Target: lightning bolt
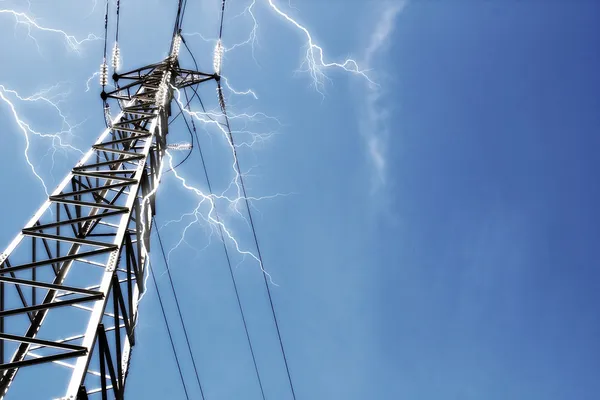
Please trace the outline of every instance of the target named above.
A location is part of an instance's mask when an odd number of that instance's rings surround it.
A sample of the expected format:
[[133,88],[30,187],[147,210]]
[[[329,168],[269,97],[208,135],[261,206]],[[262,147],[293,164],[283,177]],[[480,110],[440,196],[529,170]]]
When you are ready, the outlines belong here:
[[255,98],[254,99],[258,100],[258,96],[256,94],[253,90],[249,89],[245,91],[238,91],[231,87],[226,77],[221,77],[221,79],[225,82],[225,86],[234,94],[239,95],[250,95]]
[[95,78],[100,75],[100,72],[96,71],[86,80],[86,89],[85,91],[86,93],[89,92],[90,88],[90,82]]
[[[238,241],[230,229],[217,217],[216,210],[216,199],[224,198],[233,203],[235,203],[243,198],[230,199],[225,196],[218,196],[207,194],[203,191],[187,183],[186,179],[179,174],[174,168],[172,155],[166,150],[169,165],[176,178],[184,188],[199,197],[199,203],[196,209],[198,209],[203,203],[207,203],[209,210],[206,214],[196,213],[199,215],[212,226],[219,227],[222,231],[227,239],[234,245],[235,249],[239,254],[253,258],[258,264],[262,272],[268,277],[271,284],[277,286],[273,280],[271,275],[265,270],[261,261],[253,252],[242,249]],[[257,198],[254,200],[259,200],[262,198]]]
[[[367,74],[368,71],[361,69],[356,60],[349,58],[341,62],[328,61],[322,46],[316,43],[309,29],[297,21],[284,11],[272,0],[266,0],[266,4],[278,16],[298,30],[305,38],[306,53],[300,68],[305,67],[310,76],[316,91],[325,99],[324,86],[326,80],[330,80],[324,70],[329,69],[339,69],[361,77],[368,81],[371,85],[378,86]],[[241,180],[235,148],[245,146],[251,147],[257,143],[269,139],[275,133],[260,134],[244,129],[231,132],[231,135],[243,133],[251,135],[252,141],[235,145],[223,125],[217,121],[218,116],[213,112],[207,112],[203,113],[188,111],[181,102],[179,93],[177,90],[177,100],[181,108],[197,120],[205,124],[212,124],[218,127],[230,146],[233,162],[234,178],[227,189],[221,194],[221,198],[226,198],[242,218],[248,222],[237,208],[237,204],[242,199]],[[198,36],[206,42],[216,42],[214,54],[214,69],[224,82],[226,87],[234,94],[240,95],[251,94],[257,99],[255,92],[251,90],[242,93],[232,88],[227,79],[221,73],[222,59],[229,52],[246,45],[251,45],[252,55],[255,61],[255,45],[257,40],[258,22],[253,11],[257,0],[252,0],[242,13],[235,16],[237,18],[246,14],[250,15],[253,23],[251,31],[246,39],[229,47],[224,46],[219,39],[208,39],[200,33],[189,33],[188,36]],[[198,189],[189,186],[179,174],[175,173],[186,189],[193,191],[204,200],[208,198],[217,198],[208,196]],[[236,249],[240,254],[252,256],[260,265],[261,269],[269,278],[272,284],[271,276],[265,272],[263,266],[255,255],[241,252],[236,240]],[[228,119],[233,120],[239,118],[251,119],[257,115],[245,114],[231,114]],[[237,196],[233,198],[228,197],[224,194],[234,185],[237,190]],[[208,220],[214,209],[214,203],[212,202]],[[229,239],[234,240],[230,233],[226,231]],[[289,8],[295,8],[289,0]],[[220,101],[225,102],[221,97]]]
[[[180,238],[176,244],[171,248],[167,254],[167,262],[170,266],[170,257],[172,252],[174,251],[183,243],[187,244],[191,249],[197,250],[188,243],[185,239],[187,232],[191,227],[199,222],[202,215],[200,211],[201,206],[203,205],[203,201],[200,201],[192,212],[188,213],[182,215],[178,222],[180,222],[186,217],[194,216],[194,219],[188,223],[182,231]],[[211,233],[209,236],[209,242],[200,252],[207,248],[211,243],[212,234],[213,232],[212,225],[208,225],[211,227]],[[163,226],[167,226],[171,223],[173,223],[177,221],[169,221]],[[167,272],[165,271],[163,274]]]
[[[72,134],[74,129],[79,125],[71,125],[64,114],[59,107],[57,102],[46,96],[50,91],[56,88],[56,86],[46,89],[27,97],[23,97],[16,91],[11,89],[7,89],[4,85],[0,85],[0,98],[8,107],[11,112],[13,118],[23,135],[26,144],[24,152],[25,159],[35,177],[40,181],[48,197],[49,193],[46,183],[36,169],[29,155],[31,145],[30,138],[30,134],[47,139],[51,139],[52,145],[53,151],[54,149],[52,167],[54,167],[54,155],[58,149],[64,149],[78,152],[83,155],[84,152],[72,145],[64,141],[63,134]],[[14,103],[10,97],[11,95],[18,100],[24,102],[43,102],[48,104],[55,110],[62,120],[62,124],[61,131],[54,133],[45,133],[34,130],[18,113]]]
[[[190,186],[180,174],[175,171],[175,175],[186,189],[192,191],[202,198],[202,202],[209,201],[210,211],[203,218],[211,224],[220,224],[213,216],[215,209],[215,200],[220,199],[227,201],[238,214],[248,223],[245,217],[238,208],[239,201],[243,200],[241,184],[241,173],[237,167],[238,163],[235,149],[239,147],[251,147],[272,137],[274,132],[260,134],[244,128],[232,131],[230,135],[249,134],[252,140],[235,144],[222,123],[217,122],[222,113],[210,111],[200,113],[186,110],[177,91],[176,98],[181,108],[189,115],[204,124],[216,126],[226,139],[231,151],[234,175],[230,184],[221,195],[208,195],[201,190]],[[326,80],[330,80],[326,73],[326,69],[337,69],[357,75],[366,80],[371,84],[376,85],[367,74],[368,71],[361,69],[356,60],[350,58],[337,62],[327,60],[323,47],[317,44],[308,28],[297,21],[284,11],[272,0],[266,0],[266,5],[277,15],[301,33],[305,39],[306,54],[300,68],[304,68],[308,72],[316,91],[324,98],[325,94],[324,88]],[[208,42],[212,41],[216,42],[214,64],[215,70],[231,93],[238,95],[250,95],[257,99],[256,92],[249,90],[242,92],[237,90],[232,87],[226,77],[221,75],[222,60],[227,53],[246,45],[251,46],[253,59],[255,54],[255,47],[259,25],[256,17],[253,11],[257,0],[252,0],[242,13],[233,18],[248,14],[252,21],[252,29],[246,39],[228,47],[223,45],[220,39],[216,40],[208,39],[199,33],[187,34],[191,36],[196,35]],[[256,261],[272,283],[272,278],[265,270],[259,259],[252,253],[241,250],[239,244],[232,234],[230,230],[224,229],[227,238],[234,243],[237,251],[244,256],[250,256]],[[229,112],[229,120],[241,119],[251,120],[261,117],[277,119],[260,113],[250,114],[246,113],[234,114]],[[236,195],[232,197],[225,194],[232,188],[236,190]],[[185,232],[175,248],[182,243],[185,237]],[[169,160],[172,166],[172,158],[169,153]]]
[[[232,134],[238,133],[249,134],[253,138],[253,142],[246,142],[239,144],[233,143],[225,126],[218,120],[223,114],[212,111],[202,112],[189,110],[182,101],[180,92],[177,88],[172,87],[175,93],[174,98],[185,113],[203,125],[217,127],[231,150],[233,178],[227,188],[219,194],[210,193],[200,188],[192,186],[183,176],[174,169],[173,157],[167,149],[166,153],[170,168],[176,178],[185,190],[192,192],[200,199],[192,212],[182,215],[178,220],[170,221],[163,226],[164,227],[172,223],[180,223],[185,217],[194,216],[193,220],[186,225],[178,241],[169,252],[169,256],[183,243],[187,243],[185,239],[187,231],[195,224],[204,221],[211,227],[211,237],[215,227],[223,233],[223,238],[233,244],[237,253],[244,257],[248,256],[256,261],[271,283],[275,284],[271,276],[264,268],[260,260],[253,252],[243,249],[233,232],[219,217],[217,211],[217,202],[224,201],[235,212],[249,224],[239,207],[240,201],[259,201],[289,195],[279,193],[270,196],[254,197],[243,197],[241,183],[241,174],[237,168],[237,157],[235,149],[240,146],[246,146],[250,147],[255,143],[266,140],[276,133],[272,132],[264,134],[258,133],[248,130],[232,131]],[[248,121],[273,120],[280,124],[277,119],[260,112],[231,114],[231,119],[244,119]],[[235,195],[228,194],[233,188]]]
[[[242,41],[235,44],[229,47],[223,47],[224,53],[230,52],[238,48],[248,45],[250,45],[252,50],[252,56],[254,60],[258,66],[258,62],[255,56],[255,45],[257,42],[258,22],[253,12],[253,9],[256,3],[256,0],[253,0],[250,5],[245,8],[244,11],[238,14],[230,19],[233,20],[240,17],[245,15],[249,15],[253,22],[252,28],[247,38]],[[184,33],[183,36],[197,36],[201,38],[204,42],[214,43],[218,42],[218,39],[207,38],[199,32],[191,32],[189,33]]]
[[[0,84],[0,100],[7,105],[14,120],[25,140],[24,158],[33,174],[41,183],[47,196],[49,193],[48,188],[43,178],[36,168],[30,156],[31,145],[30,136],[51,140],[51,146],[45,156],[52,153],[52,170],[55,164],[55,155],[58,150],[74,151],[84,154],[81,150],[66,141],[63,135],[73,135],[74,130],[81,124],[71,124],[58,105],[67,97],[68,93],[61,93],[51,96],[52,92],[58,88],[59,83],[30,96],[22,96],[15,90]],[[12,9],[0,9],[0,15],[4,14],[13,17],[17,26],[22,25],[27,28],[28,36],[36,45],[39,53],[40,46],[33,32],[37,31],[61,37],[68,49],[78,53],[84,43],[102,39],[96,35],[90,34],[83,39],[79,39],[63,30],[46,26],[37,22],[35,18],[24,12],[20,12]],[[30,102],[41,102],[52,108],[62,121],[62,125],[59,131],[54,133],[40,132],[34,129],[17,110],[16,101],[23,103]],[[32,3],[28,2],[30,9]]]
[[37,23],[34,18],[23,12],[18,12],[11,9],[0,9],[0,14],[7,14],[13,16],[17,25],[25,25],[28,30],[28,37],[33,40],[40,52],[40,48],[36,38],[32,34],[33,29],[45,32],[61,35],[70,49],[78,53],[83,44],[90,41],[102,40],[102,38],[94,34],[89,34],[85,39],[78,39],[74,36],[69,34],[63,30],[44,26]]
[[324,97],[322,90],[324,85],[323,81],[328,78],[324,71],[327,68],[338,68],[354,74],[359,75],[374,85],[376,85],[369,77],[366,73],[367,71],[361,69],[358,64],[354,59],[347,59],[340,63],[336,62],[329,62],[325,61],[324,51],[322,47],[316,44],[309,30],[280,9],[273,0],[267,0],[269,6],[274,12],[303,33],[306,39],[306,46],[307,48],[303,65],[306,65],[312,79],[315,89]]
[[[263,0],[268,8],[294,28],[300,32],[305,39],[306,52],[302,63],[298,70],[302,72],[308,72],[315,90],[324,98],[325,81],[331,81],[324,71],[327,69],[338,69],[361,77],[367,80],[372,85],[379,86],[366,74],[370,71],[361,68],[356,60],[349,58],[339,62],[328,61],[323,47],[316,43],[309,29],[281,9],[274,0]],[[255,48],[258,38],[259,23],[253,11],[256,4],[256,0],[252,0],[249,6],[246,7],[243,12],[233,17],[234,19],[244,15],[249,15],[252,21],[252,27],[248,37],[244,40],[228,47],[223,46],[224,54],[242,46],[250,45],[252,50],[252,55],[256,63]],[[207,42],[217,42],[217,39],[209,39],[198,32],[185,34],[189,36],[198,36],[203,40]],[[298,9],[292,5],[290,0],[289,7],[296,10]]]

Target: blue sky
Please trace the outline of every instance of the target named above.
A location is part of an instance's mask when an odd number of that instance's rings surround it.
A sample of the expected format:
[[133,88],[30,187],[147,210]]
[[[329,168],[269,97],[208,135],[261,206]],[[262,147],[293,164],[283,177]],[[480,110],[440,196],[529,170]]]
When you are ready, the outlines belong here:
[[[307,26],[332,62],[350,56],[359,60],[381,86],[373,86],[360,77],[332,69],[324,100],[314,89],[307,73],[297,72],[305,50],[303,36],[259,1],[255,11],[260,24],[254,62],[249,47],[230,52],[224,62],[224,73],[236,89],[254,88],[260,100],[229,96],[234,110],[263,111],[281,120],[257,128],[281,133],[252,150],[241,149],[242,168],[249,169],[248,185],[251,195],[291,194],[257,203],[257,227],[267,270],[279,286],[272,289],[298,399],[594,399],[599,387],[597,375],[600,365],[597,252],[599,188],[596,180],[599,77],[597,6],[592,0],[479,2],[471,0],[393,2],[356,1],[348,2],[293,1],[296,11],[281,0],[281,6]],[[208,399],[260,398],[220,244],[204,225],[195,225],[186,237],[189,244],[171,253],[171,264]],[[87,94],[84,83],[101,62],[101,42],[89,42],[78,54],[68,51],[59,36],[37,34],[41,55],[22,27],[14,27],[10,16],[0,14],[4,57],[0,67],[0,84],[30,94],[60,80],[72,96],[60,104],[73,122],[82,122],[72,142],[85,149],[97,136],[103,126],[96,80]],[[154,292],[151,288],[143,303],[126,394],[132,398],[182,398],[182,392]],[[0,102],[2,192],[18,194],[0,197],[2,220],[0,243],[7,244],[43,200],[43,190],[20,156],[25,144],[5,105]],[[235,269],[268,399],[290,398],[258,265],[246,259]],[[170,38],[172,4],[159,0],[143,2],[147,15],[143,25],[126,12],[141,0],[123,1],[122,48],[125,65],[133,67],[163,58]],[[64,10],[34,0],[30,11],[49,26],[60,26],[79,38],[102,30],[101,6],[88,17],[94,3],[65,1]],[[159,226],[194,208],[197,200],[166,175],[157,201]],[[184,31],[215,37],[219,2],[191,2]],[[201,132],[215,185],[227,186],[229,164],[218,135]],[[52,109],[16,104],[36,127],[61,127]],[[51,188],[77,158],[76,152],[59,155],[51,175],[47,158],[40,163]],[[247,15],[226,24],[225,46],[244,40],[253,25]],[[253,248],[248,230],[231,210],[222,210],[245,248]],[[189,389],[198,394],[175,316],[171,314]],[[191,35],[187,40],[208,70],[211,66],[212,46]],[[191,181],[204,186],[197,157],[180,170]],[[169,249],[177,242],[183,225],[165,227],[163,236]],[[48,145],[41,140],[32,151],[40,159]],[[231,1],[230,18],[247,5]],[[159,283],[166,298],[168,282],[163,274]],[[174,140],[186,140],[185,132],[172,132]],[[165,270],[159,258],[154,258],[157,271]],[[133,37],[145,27],[143,37]]]

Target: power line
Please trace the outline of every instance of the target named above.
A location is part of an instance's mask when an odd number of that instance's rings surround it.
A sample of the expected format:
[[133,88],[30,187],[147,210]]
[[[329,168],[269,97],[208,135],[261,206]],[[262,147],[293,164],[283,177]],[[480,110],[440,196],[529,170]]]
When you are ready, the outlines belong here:
[[187,390],[180,363],[175,347],[173,338],[166,315],[164,307],[157,282],[154,272],[153,268],[149,266],[150,270],[156,290],[161,310],[171,345],[179,373],[182,385],[185,393],[186,399],[190,400]]
[[[263,400],[266,398],[265,395],[252,343],[250,337],[248,328],[239,293],[236,280],[234,274],[228,249],[226,244],[219,214],[215,205],[215,213],[220,237],[223,247],[231,279],[235,293],[237,302],[244,328],[256,375]],[[201,148],[198,135],[192,118],[193,130],[196,140],[198,152],[200,156],[208,188],[211,195],[213,194],[211,182],[208,174],[206,165]],[[195,92],[205,113],[206,111],[204,105],[196,90]],[[190,102],[191,101],[188,97],[187,91],[184,88],[184,93],[186,97],[186,101]]]
[[[202,399],[206,399],[205,398],[203,390],[195,360],[192,350],[189,338],[180,306],[170,270],[160,233],[157,227],[156,232],[158,238],[161,251],[172,290],[180,320],[182,325],[188,349],[192,362],[197,382],[199,386]],[[153,219],[156,227],[157,226],[155,217]]]
[[[240,166],[234,141],[228,116],[226,111],[225,102],[222,96],[222,87],[218,78],[217,83],[220,100],[227,130],[232,147],[235,160],[236,169],[240,179],[240,183],[243,191],[245,203],[253,236],[259,259],[261,265],[261,269],[264,269],[264,264],[253,219],[251,210]],[[265,272],[262,273],[264,284],[266,289],[279,342],[293,399],[295,400],[296,396],[285,351],[281,334],[269,285]],[[222,4],[220,30],[219,35],[220,40],[223,32],[223,25],[226,0],[223,0]]]
[[106,62],[107,55],[107,51],[108,31],[109,9],[109,0],[107,0],[106,3],[105,15],[104,22],[104,31],[105,29],[104,36],[104,62]]
[[115,42],[118,43],[119,37],[119,31],[120,13],[120,0],[117,0],[116,7],[116,27]]
[[[264,263],[260,248],[249,202],[237,154],[233,137],[230,126],[229,120],[227,114],[224,112],[229,137],[232,144],[237,172],[239,176],[245,203],[254,240],[257,251],[258,258],[262,269],[264,269]],[[289,383],[293,398],[296,399],[296,397],[293,385],[289,367],[285,351],[279,326],[270,289],[265,272],[262,273],[262,274],[270,305],[274,322],[276,329],[281,351],[283,358]]]
[[220,22],[219,37],[220,40],[222,37],[224,21],[224,16],[225,6],[226,0],[222,0],[222,5]]
[[[254,366],[255,371],[263,400],[266,398],[257,364],[256,358],[250,337],[248,328],[234,274],[227,246],[226,245],[219,215],[217,210],[215,209],[216,218],[220,236],[223,246],[238,305]],[[192,138],[192,142],[195,137],[205,176],[210,193],[212,194],[212,187],[201,148],[196,128],[193,119],[191,119],[192,129],[183,114],[184,110],[177,101],[180,112],[177,116],[182,115],[187,128]],[[177,298],[165,253],[160,236],[157,230],[161,249],[175,298],[178,310],[188,345],[188,349],[193,363],[201,393],[203,393],[187,333]],[[194,98],[190,99],[184,87],[184,92],[186,99],[186,109]],[[206,111],[205,107],[197,91],[193,87],[192,89],[198,98],[205,113]],[[172,168],[173,170],[188,160],[190,153],[178,164]]]
[[173,32],[173,37],[171,42],[171,46],[170,50],[172,51],[175,40],[176,35],[180,33],[183,20],[183,18],[187,4],[187,0],[179,0],[178,2],[178,6]]
[[[222,101],[223,114],[225,119],[225,124],[233,149],[235,160],[236,169],[239,176],[251,228],[261,267],[263,267],[264,263],[259,244],[245,185],[240,166],[228,116],[226,112],[224,101]],[[250,338],[239,295],[228,252],[218,214],[216,213],[217,222],[218,222],[221,240],[222,240],[236,296],[242,317],[258,380],[263,398],[265,398],[264,392]],[[295,392],[279,326],[272,297],[266,276],[263,272],[263,279],[268,296],[270,306],[280,345],[280,348],[284,362],[289,383],[293,398],[296,399]],[[202,162],[209,190],[212,194],[211,186],[196,130],[194,125],[193,131],[195,135],[198,149]],[[219,32],[219,39],[221,39],[223,31],[225,6],[226,0],[222,0],[222,4],[220,25]],[[179,0],[178,16],[176,25],[178,29],[183,18],[180,14],[183,4],[183,12],[188,1]],[[185,40],[182,40],[186,48],[190,54],[197,68],[197,63]],[[203,111],[206,112],[204,105],[197,91],[192,88],[196,96],[200,101]],[[217,80],[218,90],[222,94],[222,88],[220,84],[220,80]],[[187,103],[189,106],[190,101],[184,88]],[[190,128],[184,115],[184,120],[188,129]],[[188,157],[186,157],[179,165],[186,161]]]

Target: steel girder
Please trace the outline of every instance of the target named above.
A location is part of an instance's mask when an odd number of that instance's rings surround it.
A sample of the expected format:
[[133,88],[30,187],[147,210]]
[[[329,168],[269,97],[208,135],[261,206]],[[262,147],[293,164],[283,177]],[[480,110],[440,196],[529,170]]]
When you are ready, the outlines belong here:
[[[135,343],[135,330],[138,314],[138,302],[144,290],[144,278],[148,262],[149,241],[155,193],[159,183],[168,126],[173,87],[182,87],[211,79],[213,75],[179,69],[176,58],[169,57],[165,61],[119,75],[118,79],[127,79],[131,82],[104,96],[120,100],[122,111],[25,226],[0,257],[0,399],[4,398],[20,369],[39,364],[68,371],[68,383],[64,399],[85,399],[101,395],[102,399],[123,397],[131,350]],[[157,104],[156,98],[160,85],[169,85],[165,106]],[[57,397],[57,393],[44,393],[45,398]],[[43,379],[30,384],[43,385]]]

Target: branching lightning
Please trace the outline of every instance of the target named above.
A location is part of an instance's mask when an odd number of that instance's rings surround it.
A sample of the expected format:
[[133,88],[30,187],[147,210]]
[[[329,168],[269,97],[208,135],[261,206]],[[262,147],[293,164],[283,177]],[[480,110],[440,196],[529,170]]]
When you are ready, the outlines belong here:
[[250,95],[255,98],[254,99],[258,100],[258,96],[256,94],[253,90],[249,89],[245,91],[238,91],[231,87],[226,77],[222,77],[221,79],[225,82],[225,85],[229,91],[230,91],[234,94],[239,95]]
[[[55,154],[59,150],[75,151],[84,154],[81,150],[64,140],[64,135],[72,135],[79,124],[71,124],[58,105],[67,95],[66,93],[50,94],[57,89],[59,84],[29,96],[22,96],[16,90],[0,85],[0,99],[7,105],[14,120],[25,139],[24,158],[35,177],[40,181],[47,196],[48,190],[46,183],[37,170],[31,158],[30,153],[31,146],[30,135],[36,136],[43,139],[51,139],[51,145],[47,154],[52,153],[52,168],[54,168]],[[94,34],[89,34],[84,39],[79,39],[63,30],[50,27],[38,23],[35,18],[24,12],[16,11],[12,9],[0,9],[0,14],[10,15],[14,18],[16,25],[24,25],[27,29],[29,38],[34,41],[39,53],[40,49],[39,44],[32,31],[37,31],[62,37],[68,49],[79,52],[84,43],[103,39]],[[34,129],[17,110],[16,101],[23,102],[40,102],[50,106],[61,119],[62,125],[59,131],[54,133],[40,132]]]
[[[270,282],[274,284],[272,277],[264,268],[258,257],[250,251],[244,250],[230,228],[218,217],[216,208],[218,201],[223,201],[228,204],[230,208],[248,223],[239,206],[240,202],[245,200],[256,201],[275,198],[287,194],[278,194],[260,197],[244,197],[242,193],[240,174],[237,168],[237,157],[235,149],[240,146],[246,146],[250,147],[255,143],[266,140],[276,132],[259,133],[248,130],[231,131],[232,134],[248,134],[252,137],[252,142],[233,143],[226,128],[218,119],[223,114],[211,111],[199,112],[187,109],[181,98],[181,92],[172,86],[175,93],[174,99],[185,113],[202,124],[215,126],[225,139],[232,156],[232,168],[234,176],[227,188],[219,194],[211,193],[189,184],[185,178],[174,169],[173,158],[170,152],[166,152],[170,167],[173,171],[176,178],[185,189],[193,193],[199,197],[199,201],[193,211],[183,215],[177,221],[169,221],[165,226],[172,223],[180,222],[186,217],[193,216],[193,220],[186,225],[179,240],[174,247],[170,249],[169,255],[185,241],[186,231],[201,219],[211,227],[211,237],[215,227],[222,231],[225,239],[231,242],[240,255],[252,257],[259,265],[261,269],[268,277]],[[248,121],[253,121],[266,119],[273,120],[280,124],[276,118],[258,112],[253,114],[246,113],[232,114],[229,119],[244,119]],[[235,195],[227,194],[233,188]]]
[[[305,39],[306,52],[299,71],[308,72],[316,91],[323,97],[325,96],[324,91],[325,80],[330,80],[324,70],[336,68],[359,76],[367,80],[370,84],[377,85],[367,74],[368,70],[365,70],[360,67],[357,61],[351,58],[346,59],[341,62],[335,62],[327,61],[323,47],[316,43],[309,29],[285,12],[276,4],[275,0],[263,0],[268,8],[300,32]],[[243,12],[233,17],[234,19],[243,15],[249,15],[252,21],[252,27],[248,37],[244,40],[229,47],[223,46],[223,51],[225,54],[239,48],[247,45],[251,46],[252,56],[257,63],[255,55],[255,48],[258,38],[259,23],[253,10],[256,5],[257,0],[252,0],[249,6],[246,7]],[[187,33],[188,36],[198,36],[203,40],[207,42],[216,42],[216,39],[209,39],[199,33],[196,32],[192,33]],[[289,2],[289,8],[297,10],[298,9]],[[233,91],[233,93],[240,94]]]
[[[227,202],[233,210],[245,220],[245,216],[240,211],[238,205],[244,199],[240,182],[241,173],[237,168],[236,147],[251,147],[272,137],[276,132],[259,133],[243,128],[231,131],[232,135],[249,135],[252,140],[234,143],[224,125],[217,120],[223,115],[218,111],[199,112],[187,110],[180,98],[180,94],[177,90],[176,101],[189,116],[206,125],[215,125],[226,140],[231,150],[234,176],[229,185],[221,194],[208,194],[204,191],[192,186],[177,171],[173,170],[174,175],[184,188],[198,196],[200,200],[192,213],[185,214],[177,221],[170,221],[168,224],[182,221],[184,217],[193,216],[193,220],[184,228],[177,244],[169,251],[169,255],[180,245],[185,242],[186,231],[201,219],[208,223],[211,228],[219,227],[229,241],[235,245],[236,251],[244,257],[248,256],[254,259],[273,284],[271,276],[264,268],[258,257],[253,253],[242,248],[230,229],[216,216],[216,202],[221,200]],[[16,91],[0,86],[0,99],[8,105],[19,128],[22,132],[26,143],[24,156],[32,172],[41,183],[47,195],[47,187],[30,158],[30,135],[51,139],[55,151],[60,148],[83,152],[62,139],[62,134],[71,133],[75,126],[69,124],[56,102],[44,96],[47,92],[41,92],[28,97],[20,96]],[[337,68],[358,75],[373,83],[365,71],[361,69],[355,60],[347,59],[342,62],[327,62],[323,48],[315,42],[309,30],[285,12],[272,0],[265,0],[265,4],[277,15],[302,33],[306,41],[306,52],[301,67],[305,67],[317,92],[324,96],[324,81],[328,79],[324,69]],[[56,133],[43,133],[35,131],[19,114],[10,96],[21,101],[43,101],[54,107],[62,119],[64,129]],[[250,46],[255,61],[255,49],[258,39],[259,24],[254,12],[257,2],[253,0],[237,17],[248,15],[252,22],[252,27],[246,39],[227,47],[219,40],[207,39],[199,33],[186,33],[187,36],[200,36],[204,41],[216,41],[214,67],[216,72],[221,75],[222,60],[227,53],[244,46]],[[36,20],[25,13],[7,9],[0,9],[0,14],[12,15],[18,25],[25,25],[28,30],[28,36],[38,45],[32,30],[60,35],[71,50],[78,52],[85,42],[103,39],[91,33],[83,39],[79,39],[63,30],[40,25]],[[230,113],[228,115],[230,120],[241,119],[247,121],[255,121],[263,119],[273,120],[282,125],[277,119],[262,113]],[[256,92],[251,89],[241,91],[234,89],[225,76],[220,76],[224,85],[233,95],[249,95],[258,100]],[[248,198],[251,202],[285,195],[277,194],[272,196],[256,197]],[[86,92],[90,90],[90,81],[100,74],[96,71],[86,82]],[[167,150],[169,165],[173,169],[173,157]],[[143,200],[143,206],[154,193],[150,193]],[[236,193],[232,196],[227,193],[233,188]],[[92,12],[97,5],[95,0]],[[208,209],[201,213],[203,207]]]
[[284,19],[302,32],[306,38],[306,44],[307,48],[304,62],[309,72],[316,90],[324,97],[324,93],[320,90],[323,88],[323,80],[328,78],[323,70],[327,68],[339,68],[347,72],[359,75],[368,80],[370,83],[375,84],[368,76],[365,71],[360,68],[357,62],[353,59],[347,59],[340,63],[334,62],[326,62],[325,59],[323,48],[315,43],[311,34],[307,28],[299,23],[294,19],[284,12],[275,4],[274,0],[267,0],[271,9]]
[[[14,90],[8,89],[4,86],[0,84],[0,99],[8,105],[15,122],[23,134],[25,141],[24,157],[32,172],[41,183],[47,196],[49,194],[47,186],[45,182],[36,169],[30,157],[29,153],[31,145],[29,134],[51,140],[53,152],[52,163],[54,167],[54,155],[58,149],[76,151],[83,155],[84,152],[72,145],[66,142],[62,137],[66,134],[72,134],[77,125],[73,125],[69,123],[66,117],[59,107],[57,102],[46,96],[50,91],[56,88],[56,86],[41,91],[28,97],[24,97]],[[14,103],[10,96],[22,102],[43,102],[48,104],[55,109],[62,120],[62,124],[61,131],[54,133],[45,133],[34,130],[18,113]]]
[[41,31],[60,35],[64,38],[65,42],[70,49],[78,53],[82,44],[89,41],[102,40],[102,38],[94,34],[89,34],[85,39],[78,39],[74,36],[67,33],[64,30],[46,27],[39,24],[32,17],[25,13],[16,11],[11,9],[0,9],[0,14],[6,14],[11,15],[15,18],[16,24],[26,26],[28,30],[28,35],[35,43],[38,48],[38,52],[40,49],[37,40],[32,34],[33,29]]
[[[183,220],[183,218],[192,216],[195,218],[189,222],[181,232],[180,238],[176,244],[171,248],[167,254],[167,262],[170,266],[170,261],[171,253],[177,249],[182,243],[184,243],[199,253],[206,249],[211,245],[211,241],[214,231],[214,226],[209,223],[211,233],[208,237],[208,242],[202,249],[198,250],[193,246],[189,244],[186,240],[186,235],[188,230],[194,225],[199,223],[201,218],[208,222],[206,218],[204,218],[200,209],[203,204],[203,201],[200,201],[192,212],[183,214],[179,221]],[[169,222],[175,222],[174,220]],[[167,223],[165,226],[169,225]],[[165,271],[163,274],[167,272]]]
[[99,75],[100,75],[100,72],[96,71],[87,79],[86,84],[86,89],[85,91],[86,93],[89,92],[90,88],[90,82]]
[[[208,194],[197,188],[190,186],[180,174],[175,172],[177,178],[187,190],[194,192],[201,200],[194,211],[188,215],[193,215],[196,219],[186,226],[182,235],[175,247],[170,250],[169,254],[185,241],[185,233],[192,224],[199,221],[199,216],[211,225],[221,225],[228,239],[233,242],[238,253],[252,257],[260,266],[269,279],[273,283],[271,276],[265,271],[259,259],[252,253],[241,250],[238,242],[224,225],[214,217],[215,209],[215,200],[220,199],[226,200],[237,213],[241,217],[248,223],[245,217],[238,208],[238,203],[244,199],[242,192],[240,174],[237,161],[236,148],[243,147],[251,147],[272,137],[277,132],[259,133],[243,128],[231,131],[231,135],[237,135],[241,134],[250,135],[251,141],[233,141],[224,125],[218,121],[223,113],[211,111],[201,112],[187,110],[181,100],[179,92],[176,90],[176,100],[184,111],[194,119],[206,125],[215,125],[226,139],[230,148],[233,162],[234,179],[221,195]],[[324,98],[324,82],[329,79],[324,70],[336,68],[362,77],[370,83],[375,84],[354,59],[347,59],[342,62],[333,62],[327,61],[322,47],[316,43],[309,30],[276,5],[273,0],[265,0],[268,7],[277,15],[302,33],[306,41],[306,52],[300,68],[304,67],[309,74],[316,91]],[[200,33],[187,33],[186,36],[198,36],[205,41],[215,43],[213,65],[215,72],[220,76],[226,88],[235,95],[250,95],[257,99],[258,97],[253,90],[239,91],[233,88],[226,77],[221,75],[223,58],[229,52],[247,45],[251,47],[252,55],[255,60],[255,45],[257,41],[259,24],[254,11],[256,0],[252,0],[242,13],[238,14],[234,18],[244,15],[249,15],[252,21],[252,27],[248,36],[245,40],[228,47],[224,46],[220,39],[208,39]],[[251,121],[257,118],[265,118],[272,119],[281,125],[277,119],[261,113],[250,114],[246,113],[237,114],[229,112],[228,116],[230,120],[242,119]],[[209,210],[207,214],[199,214],[200,206],[206,201],[209,205]],[[236,193],[234,197],[230,196],[226,193],[233,188]],[[221,108],[224,108],[224,102],[219,91]],[[169,161],[172,168],[172,157],[168,153]],[[256,200],[266,198],[262,197],[248,200]]]
[[[186,190],[190,191],[200,198],[199,203],[196,209],[205,203],[208,205],[209,211],[205,214],[195,213],[196,217],[199,215],[212,226],[219,227],[230,242],[234,244],[235,249],[239,254],[251,257],[258,263],[262,271],[269,279],[272,284],[276,285],[271,276],[264,268],[260,260],[253,252],[242,249],[238,241],[232,232],[221,220],[217,218],[216,211],[216,200],[224,198],[233,203],[242,200],[242,198],[232,199],[222,195],[218,196],[204,193],[203,191],[187,183],[186,179],[179,174],[173,167],[173,157],[167,150],[166,154],[168,158],[169,165],[173,170],[176,179],[180,181],[182,185]],[[264,198],[255,198],[255,200],[260,200]],[[170,250],[172,251],[177,248],[177,246]]]

